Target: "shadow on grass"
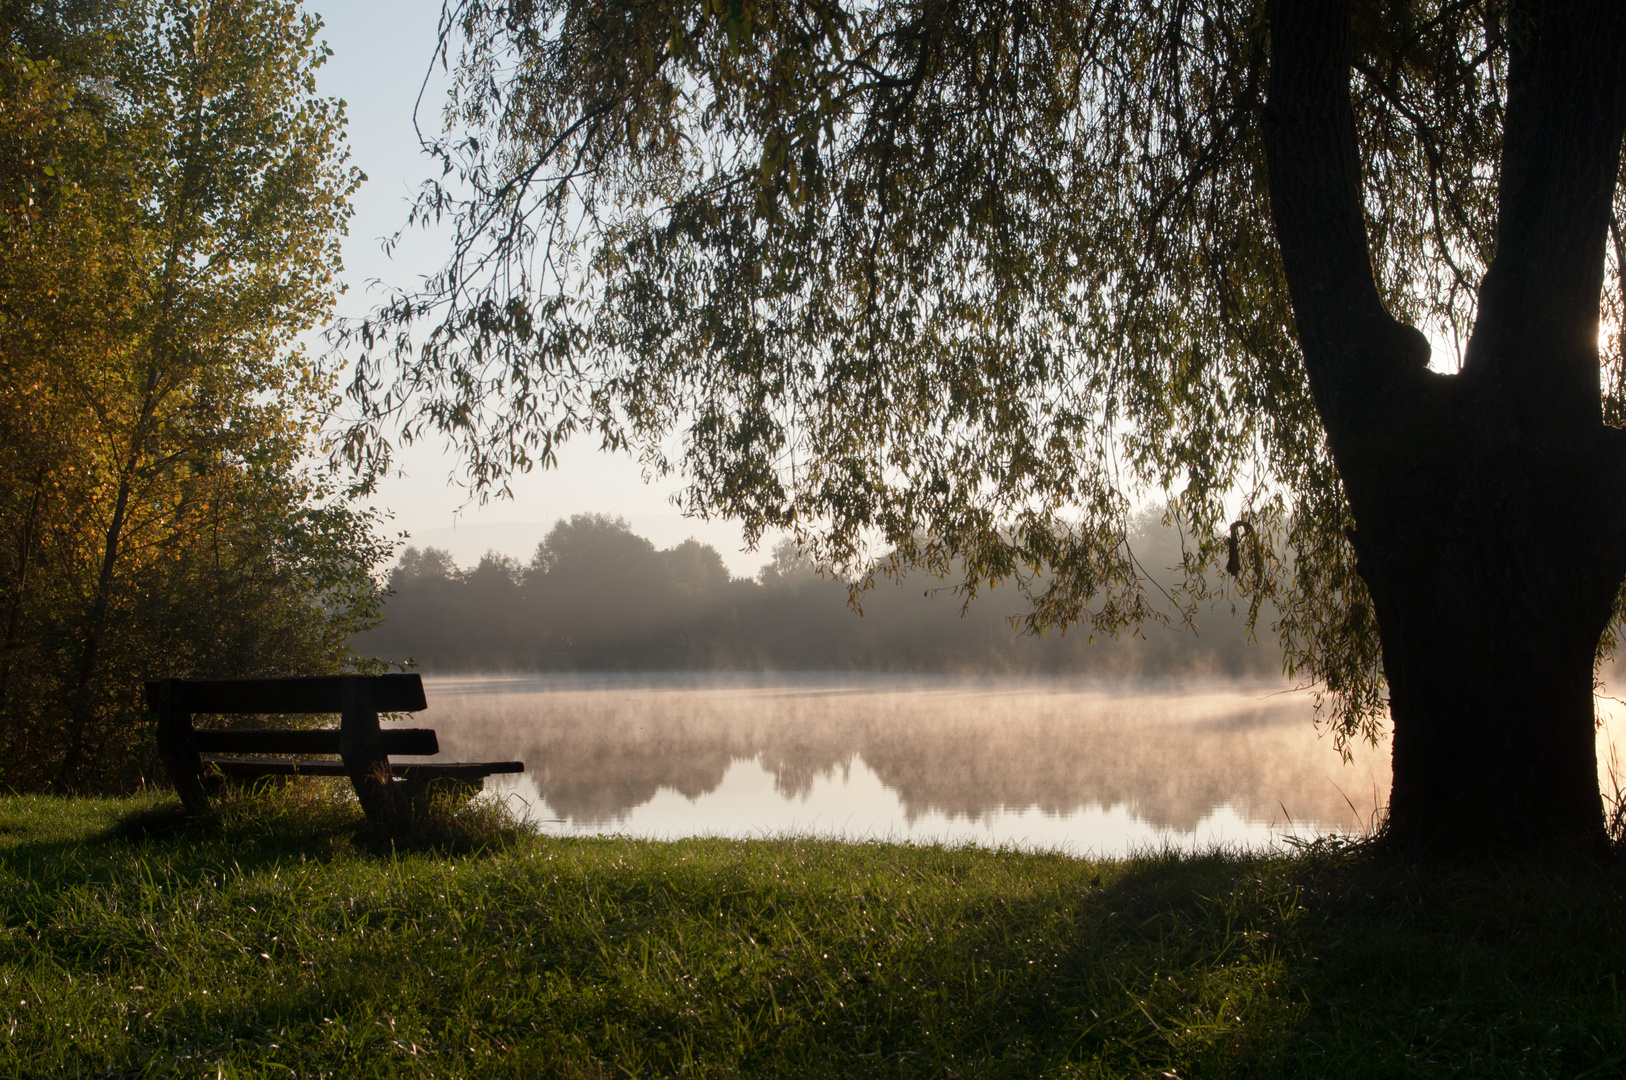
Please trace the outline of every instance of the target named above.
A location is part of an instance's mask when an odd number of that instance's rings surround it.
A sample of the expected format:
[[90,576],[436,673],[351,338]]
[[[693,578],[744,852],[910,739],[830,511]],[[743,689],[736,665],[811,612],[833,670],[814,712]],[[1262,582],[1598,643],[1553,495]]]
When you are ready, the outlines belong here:
[[[31,848],[36,881],[102,860],[122,898],[93,922],[84,903],[39,904],[31,946],[73,976],[52,994],[89,993],[107,956],[122,948],[120,987],[145,994],[167,979],[166,1008],[131,1030],[189,1062],[274,1060],[302,1074],[344,1068],[352,1075],[628,1075],[1305,1077],[1617,1075],[1626,1056],[1625,870],[1613,864],[1411,864],[1374,844],[1321,841],[1291,855],[1153,854],[1108,864],[1044,855],[796,840],[644,842],[612,839],[531,839],[509,818],[461,821],[456,807],[419,840],[432,852],[518,849],[518,859],[401,860],[402,873],[372,870],[387,853],[343,791],[314,788],[223,798],[213,820],[188,822],[160,804],[128,812],[94,842]],[[221,903],[211,872],[306,860],[331,864],[262,881]],[[138,861],[171,875],[137,906],[128,867]],[[109,1032],[123,1040],[124,1000],[109,989]],[[152,949],[145,919],[168,924],[168,953]]]
[[230,790],[212,802],[208,815],[189,816],[175,798],[115,800],[110,822],[66,833],[49,825],[59,799],[41,798],[31,815],[12,815],[0,839],[0,869],[30,880],[32,890],[45,893],[118,878],[148,865],[187,885],[231,867],[246,873],[287,863],[386,860],[406,854],[473,856],[505,850],[535,833],[498,799],[433,799],[420,808],[409,825],[391,835],[371,828],[345,783],[303,778],[295,783]]
[[[1626,1057],[1626,1014],[1618,987],[1626,978],[1626,925],[1618,918],[1626,895],[1626,868],[1617,861],[1598,863],[1575,859],[1419,863],[1397,855],[1380,842],[1341,844],[1313,845],[1276,867],[1241,864],[1229,874],[1217,866],[1206,882],[1176,862],[1136,866],[1118,884],[1124,906],[1144,917],[1212,922],[1222,913],[1243,940],[1261,936],[1277,965],[1272,1009],[1244,1037],[1243,1049],[1255,1060],[1245,1074],[1306,1076],[1617,1075]],[[1225,1074],[1210,1058],[1199,1074]],[[1219,889],[1229,889],[1236,900],[1216,904]]]
[[858,1072],[862,1060],[893,1061],[899,1075],[908,1056],[970,1066],[969,1075],[1244,1076],[1613,1076],[1626,1060],[1626,926],[1619,917],[1626,894],[1626,871],[1616,865],[1577,862],[1420,865],[1396,857],[1379,844],[1332,843],[1311,846],[1288,859],[1228,854],[1142,856],[1112,869],[1104,884],[1072,893],[1013,900],[991,897],[938,929],[930,945],[942,955],[903,966],[944,975],[850,985],[843,995],[859,1017],[942,997],[942,1007],[916,1007],[906,1021],[826,1061],[829,1073]]
[[212,802],[206,815],[189,815],[178,800],[163,801],[124,813],[97,839],[135,844],[208,840],[291,849],[307,855],[359,851],[382,855],[416,852],[462,855],[507,847],[533,832],[503,801],[437,793],[414,807],[410,822],[391,831],[371,827],[344,782],[302,778],[297,781],[232,787]]

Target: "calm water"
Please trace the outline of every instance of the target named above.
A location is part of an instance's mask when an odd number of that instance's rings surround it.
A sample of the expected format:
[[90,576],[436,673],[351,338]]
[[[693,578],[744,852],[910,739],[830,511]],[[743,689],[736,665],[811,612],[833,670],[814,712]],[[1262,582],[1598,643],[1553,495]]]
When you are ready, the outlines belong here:
[[1359,747],[1347,764],[1312,724],[1312,699],[1275,683],[836,675],[703,676],[675,675],[425,678],[430,708],[407,722],[438,729],[443,759],[519,759],[528,772],[487,781],[495,790],[523,801],[545,830],[561,834],[611,833],[646,836],[809,834],[1057,848],[1079,853],[1117,854],[1148,846],[1268,845],[1288,836],[1360,830],[1370,823],[1389,788],[1388,747]]

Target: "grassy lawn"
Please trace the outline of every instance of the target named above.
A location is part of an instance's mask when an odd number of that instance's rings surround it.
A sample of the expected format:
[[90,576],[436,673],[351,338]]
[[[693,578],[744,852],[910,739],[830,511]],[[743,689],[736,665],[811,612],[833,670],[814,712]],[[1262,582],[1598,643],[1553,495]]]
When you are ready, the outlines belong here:
[[1398,866],[1361,847],[1313,850],[1293,857],[1152,857],[1098,864],[1059,856],[802,840],[654,842],[532,837],[479,810],[445,826],[440,849],[406,854],[379,848],[348,799],[315,786],[231,800],[210,826],[164,827],[158,799],[0,798],[0,1076],[1055,1076],[1614,1076],[1626,1069],[1626,870],[1479,866],[1452,870]]

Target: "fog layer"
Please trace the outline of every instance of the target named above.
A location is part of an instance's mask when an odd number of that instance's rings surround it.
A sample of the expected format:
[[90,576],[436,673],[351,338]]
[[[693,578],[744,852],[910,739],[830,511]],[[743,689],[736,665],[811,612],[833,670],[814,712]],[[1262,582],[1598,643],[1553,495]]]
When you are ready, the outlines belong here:
[[1362,748],[1348,765],[1311,723],[1311,700],[1275,681],[827,676],[762,677],[561,675],[502,679],[430,679],[430,711],[411,720],[436,726],[444,755],[476,753],[526,761],[525,785],[556,815],[578,825],[612,826],[666,789],[696,800],[716,791],[734,762],[753,761],[772,774],[779,799],[805,797],[816,781],[863,763],[897,796],[906,822],[927,813],[972,820],[994,812],[1032,809],[1060,817],[1084,808],[1128,806],[1134,817],[1175,832],[1188,832],[1217,809],[1229,806],[1244,818],[1323,830],[1365,827],[1388,785],[1386,748]]

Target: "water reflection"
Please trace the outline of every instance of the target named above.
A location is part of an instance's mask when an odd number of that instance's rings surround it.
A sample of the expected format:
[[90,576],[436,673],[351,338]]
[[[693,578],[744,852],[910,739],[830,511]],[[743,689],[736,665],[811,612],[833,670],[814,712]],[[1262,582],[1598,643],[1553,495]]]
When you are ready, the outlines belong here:
[[841,674],[829,676],[559,676],[425,679],[431,710],[411,721],[437,727],[444,757],[524,759],[529,770],[509,787],[564,832],[627,832],[639,835],[758,834],[788,829],[849,835],[1026,843],[1111,853],[1144,843],[1262,842],[1283,831],[1359,830],[1370,822],[1388,787],[1387,747],[1363,748],[1346,764],[1310,722],[1311,699],[1272,683],[1119,680],[906,678]]

